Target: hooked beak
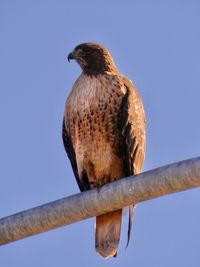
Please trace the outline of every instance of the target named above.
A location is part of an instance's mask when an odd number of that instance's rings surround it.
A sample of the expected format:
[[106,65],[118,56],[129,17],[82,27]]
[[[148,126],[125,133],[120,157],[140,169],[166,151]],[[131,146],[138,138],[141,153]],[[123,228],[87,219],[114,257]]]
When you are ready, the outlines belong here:
[[75,59],[73,52],[71,52],[70,54],[69,52],[68,58],[68,62],[70,62],[70,60]]

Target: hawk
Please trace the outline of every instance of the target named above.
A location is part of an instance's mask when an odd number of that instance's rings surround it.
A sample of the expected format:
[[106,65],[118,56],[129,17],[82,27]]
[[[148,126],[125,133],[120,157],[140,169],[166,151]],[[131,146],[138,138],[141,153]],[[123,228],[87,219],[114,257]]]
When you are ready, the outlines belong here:
[[[70,161],[79,187],[81,191],[87,190],[100,187],[105,184],[124,177],[137,174],[141,172],[145,154],[145,115],[141,99],[137,91],[132,82],[119,72],[109,52],[104,46],[94,43],[82,43],[76,47],[68,56],[68,61],[74,59],[81,66],[82,72],[74,84],[72,89],[67,99],[65,108],[62,132],[64,146]],[[96,217],[95,249],[104,258],[117,255],[117,249],[119,244],[122,215],[122,209]],[[129,206],[129,214],[128,243],[130,238],[130,234],[132,222],[133,206]]]

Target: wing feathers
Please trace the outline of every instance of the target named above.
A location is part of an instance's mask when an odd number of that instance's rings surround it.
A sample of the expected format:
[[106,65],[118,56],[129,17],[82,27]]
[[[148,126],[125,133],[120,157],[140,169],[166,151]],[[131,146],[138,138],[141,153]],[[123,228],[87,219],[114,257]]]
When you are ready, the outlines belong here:
[[[124,163],[126,176],[133,175],[141,172],[144,159],[145,149],[145,116],[142,103],[140,98],[136,90],[132,84],[128,79],[124,77],[124,85],[126,89],[126,93],[122,101],[121,106],[121,111],[119,121],[119,126],[121,130],[121,142],[120,147],[122,156]],[[132,219],[134,206],[129,206],[129,221],[128,228],[127,247],[130,239],[132,224]]]
[[131,205],[129,207],[129,216],[128,229],[128,233],[127,240],[126,249],[128,247],[130,239],[132,226],[133,215],[134,207],[135,206]]
[[73,171],[77,181],[79,187],[81,191],[84,191],[84,186],[83,186],[79,177],[78,171],[77,167],[76,156],[73,146],[72,141],[68,133],[67,132],[65,124],[65,116],[63,119],[62,132],[62,136],[64,147],[65,149],[72,166]]

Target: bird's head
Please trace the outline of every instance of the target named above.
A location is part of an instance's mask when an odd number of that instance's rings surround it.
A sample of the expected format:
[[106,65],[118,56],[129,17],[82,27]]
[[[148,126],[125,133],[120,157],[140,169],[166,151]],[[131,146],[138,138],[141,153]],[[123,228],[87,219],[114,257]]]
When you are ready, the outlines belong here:
[[104,46],[94,43],[89,42],[91,43],[83,43],[75,47],[73,51],[68,55],[68,61],[72,60],[72,59],[76,60],[82,69],[84,73],[91,74],[96,74],[106,72],[110,72],[117,71],[116,67],[112,58],[108,51]]

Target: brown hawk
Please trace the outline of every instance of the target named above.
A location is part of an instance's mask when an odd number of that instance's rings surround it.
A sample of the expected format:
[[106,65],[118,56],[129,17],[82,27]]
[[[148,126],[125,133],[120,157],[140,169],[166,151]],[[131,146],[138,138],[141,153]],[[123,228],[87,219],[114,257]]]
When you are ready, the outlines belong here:
[[[141,172],[145,154],[145,115],[142,103],[139,95],[136,89],[130,80],[129,80],[118,71],[111,56],[106,48],[95,43],[84,43],[75,47],[72,53],[68,54],[68,60],[75,59],[82,69],[82,73],[76,81],[67,99],[63,123],[63,140],[66,152],[69,158],[78,184],[81,191],[99,187],[114,180],[137,174]],[[104,258],[111,256],[116,256],[120,235],[122,210],[118,210],[96,217],[96,223],[95,246],[97,252]],[[129,242],[132,221],[133,205],[129,209],[129,219],[128,240]]]

